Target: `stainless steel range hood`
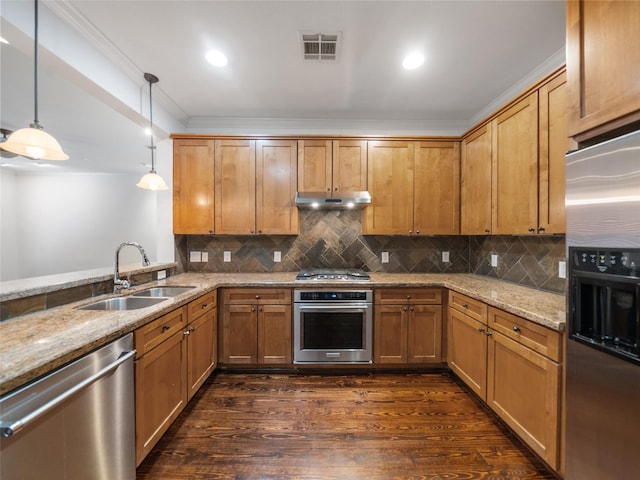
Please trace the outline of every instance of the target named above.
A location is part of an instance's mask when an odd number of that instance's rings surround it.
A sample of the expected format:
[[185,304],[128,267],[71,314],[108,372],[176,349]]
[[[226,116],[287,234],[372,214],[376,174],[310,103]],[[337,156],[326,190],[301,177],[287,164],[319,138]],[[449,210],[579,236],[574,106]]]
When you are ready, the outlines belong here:
[[333,197],[329,191],[326,195],[321,192],[296,192],[295,202],[299,209],[352,209],[363,208],[371,203],[371,197],[368,191],[357,191],[355,192],[334,192]]

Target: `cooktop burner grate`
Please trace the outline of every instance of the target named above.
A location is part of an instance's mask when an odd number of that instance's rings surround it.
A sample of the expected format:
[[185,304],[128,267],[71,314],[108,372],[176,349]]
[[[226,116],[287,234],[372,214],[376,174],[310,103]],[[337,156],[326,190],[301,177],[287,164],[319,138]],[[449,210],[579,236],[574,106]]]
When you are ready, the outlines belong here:
[[303,269],[296,275],[296,280],[309,281],[369,281],[370,277],[367,273],[359,269]]

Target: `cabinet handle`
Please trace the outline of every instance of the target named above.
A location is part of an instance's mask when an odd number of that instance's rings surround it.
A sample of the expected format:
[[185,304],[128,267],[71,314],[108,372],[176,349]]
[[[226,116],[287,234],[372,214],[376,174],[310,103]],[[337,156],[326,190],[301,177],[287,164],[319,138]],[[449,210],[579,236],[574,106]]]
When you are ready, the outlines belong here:
[[251,312],[255,312],[256,311],[255,307],[251,307]]
[[480,332],[484,332],[486,330],[482,327],[481,327],[477,330]]
[[491,232],[490,229],[485,229],[484,232],[488,234],[489,233]]
[[169,324],[164,324],[162,328],[162,332],[165,332],[171,328]]
[[409,230],[408,234],[409,233],[410,236],[412,234],[412,230]]
[[407,311],[407,307],[405,307],[407,306],[403,307],[403,311]]
[[204,305],[203,303],[201,308],[203,309],[207,308],[208,304],[205,303]]
[[492,332],[487,331],[486,334],[486,335],[490,337],[491,335],[492,337]]
[[196,328],[192,327],[190,328],[184,332],[184,335],[187,336],[194,332]]
[[331,190],[331,188],[329,187],[327,187],[327,191],[330,192]]
[[338,187],[336,187],[335,186],[334,191],[338,191]]
[[416,234],[420,234],[420,230],[416,230]]
[[545,228],[541,226],[539,227],[538,228],[538,232],[544,232],[545,230]]
[[411,295],[406,295],[407,300],[409,300],[411,297]]
[[528,231],[533,233],[534,231],[535,233],[535,229],[532,227],[531,226],[528,230]]
[[513,327],[513,331],[516,332],[521,332],[520,326],[519,328],[517,325],[514,325]]
[[464,303],[462,304],[463,308],[467,309],[468,308],[468,304],[466,303]]
[[263,311],[263,307],[259,306],[261,307],[258,307],[258,311],[261,311],[259,312]]
[[414,307],[412,306],[410,307],[409,308],[410,311],[414,311]]

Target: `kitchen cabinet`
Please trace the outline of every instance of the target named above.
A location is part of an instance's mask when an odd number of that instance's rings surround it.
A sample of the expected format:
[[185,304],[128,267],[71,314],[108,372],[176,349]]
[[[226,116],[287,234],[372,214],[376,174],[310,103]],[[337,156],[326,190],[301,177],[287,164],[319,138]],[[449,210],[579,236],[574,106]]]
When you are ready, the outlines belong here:
[[170,426],[214,369],[216,365],[216,292],[211,292],[191,302],[187,305],[165,315],[136,330],[134,334],[134,342],[136,350],[135,372],[136,436],[136,462],[138,466]]
[[492,122],[492,234],[520,234],[535,233],[538,225],[537,205],[538,199],[538,92],[533,92],[497,116]]
[[566,4],[567,44],[568,113],[569,135],[581,142],[631,124],[640,120],[640,47],[640,2],[605,0],[596,1],[568,0]]
[[442,293],[440,289],[428,288],[419,289],[379,289],[374,292],[374,364],[412,364],[439,363],[442,359]]
[[461,203],[460,209],[461,225],[461,233],[465,235],[479,235],[491,233],[491,203],[492,165],[491,156],[492,134],[492,123],[486,123],[464,138],[461,143],[461,189],[460,193]]
[[298,140],[298,191],[305,192],[321,192],[330,196],[333,192],[367,191],[367,140]]
[[237,289],[224,289],[222,295],[222,328],[220,333],[221,353],[220,361],[226,365],[267,364],[279,365],[292,363],[292,322],[291,291],[287,289],[253,289],[239,288]]
[[214,234],[214,141],[210,139],[194,138],[192,139],[176,139],[173,143],[173,234]]
[[544,460],[554,469],[559,470],[560,419],[562,342],[561,334],[529,321],[455,292],[450,292],[449,298],[448,347],[448,363],[453,372],[493,410]]
[[363,210],[363,233],[381,235],[418,235],[459,234],[459,142],[437,142],[369,141],[368,184],[372,199],[372,204]]
[[298,234],[298,212],[294,202],[296,187],[297,157],[295,141],[225,139],[215,141],[215,233],[220,234],[251,235],[256,234]]
[[564,203],[565,183],[565,153],[573,146],[566,134],[566,83],[564,70],[560,70],[551,75],[529,93],[501,110],[496,116],[463,138],[461,146],[461,234],[474,235],[492,234],[501,235],[553,234],[565,232],[565,207]]

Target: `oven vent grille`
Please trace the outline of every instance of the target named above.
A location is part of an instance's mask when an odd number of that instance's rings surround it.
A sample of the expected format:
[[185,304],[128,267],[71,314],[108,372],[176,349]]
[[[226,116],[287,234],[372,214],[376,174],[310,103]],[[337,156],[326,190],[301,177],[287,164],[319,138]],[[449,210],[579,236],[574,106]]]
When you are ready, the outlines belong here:
[[301,32],[302,51],[304,60],[326,61],[327,60],[334,61],[338,59],[339,47],[340,46],[341,34],[338,32],[328,34],[318,33]]

